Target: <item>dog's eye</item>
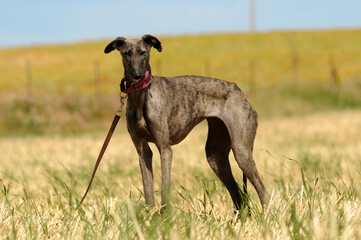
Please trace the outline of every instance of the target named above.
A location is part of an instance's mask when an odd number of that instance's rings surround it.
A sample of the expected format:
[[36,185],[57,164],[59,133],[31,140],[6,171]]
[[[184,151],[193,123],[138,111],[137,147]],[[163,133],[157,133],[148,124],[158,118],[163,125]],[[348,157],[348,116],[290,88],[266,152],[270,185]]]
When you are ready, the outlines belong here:
[[124,55],[127,56],[131,56],[132,54],[132,52],[131,51],[128,51],[124,52]]
[[142,51],[141,50],[140,55],[144,56],[146,53],[146,51]]

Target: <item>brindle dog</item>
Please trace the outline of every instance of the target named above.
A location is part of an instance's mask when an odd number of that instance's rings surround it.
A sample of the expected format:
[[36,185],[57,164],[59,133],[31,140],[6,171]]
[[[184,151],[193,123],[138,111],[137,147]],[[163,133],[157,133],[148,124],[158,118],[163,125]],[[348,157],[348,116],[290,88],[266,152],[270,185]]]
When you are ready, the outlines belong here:
[[[242,209],[247,205],[247,201],[232,174],[228,156],[231,149],[236,161],[243,172],[245,191],[247,178],[251,181],[257,192],[263,207],[268,204],[270,197],[259,176],[252,154],[257,125],[257,114],[241,90],[233,83],[213,78],[197,76],[188,76],[168,77],[152,76],[151,84],[144,89],[129,93],[126,111],[127,125],[130,135],[138,153],[143,183],[145,200],[147,204],[154,206],[154,189],[152,163],[152,152],[148,144],[150,142],[154,143],[160,152],[162,184],[161,189],[162,205],[166,206],[169,202],[172,155],[172,146],[181,142],[196,125],[206,119],[208,123],[208,136],[205,149],[209,165],[228,190],[236,209]],[[124,75],[128,83],[138,83],[145,75],[148,70],[151,46],[161,52],[162,48],[161,43],[157,38],[151,35],[145,35],[140,39],[129,40],[119,37],[107,45],[104,52],[108,53],[116,49],[120,52],[125,70]]]

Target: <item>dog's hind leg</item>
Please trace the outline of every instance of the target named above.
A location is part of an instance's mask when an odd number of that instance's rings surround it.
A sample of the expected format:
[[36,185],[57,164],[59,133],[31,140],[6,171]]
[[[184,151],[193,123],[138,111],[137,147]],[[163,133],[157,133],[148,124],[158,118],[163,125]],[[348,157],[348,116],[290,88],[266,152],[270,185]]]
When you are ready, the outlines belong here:
[[256,113],[253,109],[249,109],[249,113],[248,111],[247,114],[242,113],[241,115],[237,116],[233,116],[226,124],[230,134],[232,145],[232,150],[234,154],[235,159],[237,163],[242,170],[246,178],[249,179],[252,184],[255,188],[260,199],[263,208],[269,203],[270,196],[261,180],[254,160],[252,154],[253,145],[257,127],[257,117]]
[[225,186],[230,194],[233,202],[236,209],[239,210],[243,209],[247,204],[247,198],[244,193],[242,193],[238,186],[238,185],[233,176],[230,165],[228,156],[231,148],[231,143],[229,134],[227,128],[221,120],[217,118],[207,118],[209,129],[208,136],[206,146],[206,154],[208,162],[212,169]]
[[248,151],[242,147],[236,147],[232,148],[237,163],[244,173],[244,174],[250,181],[255,188],[260,199],[262,206],[263,207],[269,203],[270,197],[269,193],[266,190],[259,176],[251,151]]

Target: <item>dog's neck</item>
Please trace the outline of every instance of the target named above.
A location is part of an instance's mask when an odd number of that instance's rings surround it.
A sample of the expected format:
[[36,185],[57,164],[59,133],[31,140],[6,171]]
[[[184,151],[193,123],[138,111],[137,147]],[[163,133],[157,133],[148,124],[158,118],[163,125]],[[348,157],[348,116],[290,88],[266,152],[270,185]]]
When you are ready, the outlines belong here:
[[124,76],[124,77],[121,82],[120,87],[122,92],[127,94],[142,90],[148,87],[151,82],[152,75],[151,74],[151,68],[149,64],[146,72],[144,76],[141,80],[137,82],[133,82],[126,77],[126,73]]
[[120,86],[122,92],[128,94],[129,97],[128,100],[127,108],[134,109],[131,111],[135,111],[136,120],[137,122],[137,126],[142,129],[145,129],[147,133],[148,132],[143,114],[144,106],[145,102],[146,94],[148,90],[148,87],[151,82],[151,70],[149,65],[146,73],[144,77],[138,82],[132,82],[126,78],[126,75],[122,80]]

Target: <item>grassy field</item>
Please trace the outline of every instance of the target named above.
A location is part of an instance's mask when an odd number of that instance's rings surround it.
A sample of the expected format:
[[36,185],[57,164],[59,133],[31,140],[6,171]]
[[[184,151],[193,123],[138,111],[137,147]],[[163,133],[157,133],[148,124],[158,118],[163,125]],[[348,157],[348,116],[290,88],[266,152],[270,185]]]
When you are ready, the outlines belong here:
[[[228,34],[170,37],[159,36],[163,46],[163,53],[153,51],[151,59],[154,74],[169,76],[191,74],[212,76],[235,82],[245,91],[259,113],[260,118],[279,116],[299,115],[316,111],[349,108],[357,108],[361,106],[361,75],[360,71],[361,53],[361,30],[334,30],[332,31],[287,32],[276,32],[253,34]],[[12,134],[87,131],[107,125],[109,117],[117,107],[119,89],[118,84],[122,76],[123,68],[119,54],[115,53],[107,55],[102,52],[109,40],[103,41],[51,46],[42,46],[23,48],[0,49],[0,123],[0,134]],[[330,58],[332,58],[340,79],[340,86],[336,90],[330,79]],[[249,62],[253,62],[253,71]]]
[[[159,156],[153,145],[156,197],[157,205],[156,209],[146,209],[141,191],[142,186],[136,153],[124,125],[118,128],[101,165],[91,191],[83,206],[76,210],[76,205],[85,189],[97,154],[105,134],[101,132],[78,135],[53,135],[33,137],[9,137],[0,139],[1,167],[0,238],[27,239],[49,238],[98,239],[110,238],[131,239],[314,239],[359,239],[361,235],[360,177],[361,161],[361,110],[340,111],[261,121],[255,146],[254,154],[261,176],[272,196],[268,211],[262,212],[254,188],[250,187],[250,195],[253,200],[251,217],[235,216],[230,198],[226,190],[210,169],[205,158],[204,149],[206,134],[206,124],[199,125],[184,142],[174,147],[172,186],[172,211],[167,217],[159,214],[160,194],[160,169]],[[240,182],[242,174],[232,158],[233,173]]]
[[[303,82],[316,83],[324,83],[329,81],[330,57],[333,58],[342,82],[361,79],[359,68],[361,60],[361,30],[334,30],[332,31],[285,32],[276,32],[253,34],[225,34],[177,37],[159,37],[163,46],[163,53],[153,51],[151,59],[154,74],[169,76],[191,74],[211,76],[235,82],[244,89],[249,87],[249,61],[255,61],[255,87],[274,86],[284,83]],[[95,93],[95,62],[97,62],[100,79],[100,91],[104,93],[117,93],[118,89],[113,87],[122,79],[122,66],[119,54],[115,53],[107,55],[102,52],[110,40],[82,43],[57,46],[43,46],[26,48],[6,49],[0,50],[0,93],[9,92],[26,93],[26,61],[30,62],[33,80],[32,89],[34,96],[58,93],[78,94],[82,93],[91,94]],[[297,73],[295,74],[294,65],[297,65]]]
[[[83,206],[76,209],[77,204],[85,190],[100,147],[118,104],[118,84],[122,74],[121,58],[116,54],[103,55],[104,47],[110,40],[59,46],[44,46],[0,50],[0,239],[240,239],[361,239],[360,177],[361,171],[361,51],[361,30],[336,30],[313,32],[281,32],[254,34],[231,34],[173,37],[160,37],[164,50],[161,54],[153,52],[151,62],[155,74],[170,76],[186,74],[208,75],[235,82],[244,90],[259,115],[259,125],[254,151],[254,155],[261,177],[273,198],[266,212],[261,210],[255,189],[250,186],[251,216],[234,214],[231,200],[225,188],[213,173],[206,160],[204,150],[207,133],[206,123],[202,123],[180,144],[174,147],[172,174],[172,209],[168,215],[160,215],[160,164],[158,151],[153,145],[156,209],[146,208],[142,194],[142,184],[137,155],[122,119],[109,146],[89,194]],[[334,59],[341,80],[340,87],[330,84],[330,56]],[[97,61],[100,80],[99,94],[95,96],[94,67]],[[255,78],[254,89],[249,88],[250,60],[254,63]],[[234,176],[241,183],[242,172],[230,155]],[[26,61],[31,64],[32,86],[27,90]]]
[[[361,104],[361,75],[360,71],[361,53],[361,30],[344,30],[297,32],[276,32],[253,34],[228,34],[170,37],[159,36],[163,46],[163,53],[153,51],[151,61],[154,74],[169,76],[191,74],[212,76],[235,82],[245,91],[257,110],[261,119],[269,117],[298,115],[319,111],[349,108],[359,108]],[[119,88],[118,84],[122,76],[123,68],[119,54],[114,53],[107,55],[103,53],[104,48],[110,40],[103,41],[51,46],[42,46],[23,48],[0,49],[0,134],[10,134],[68,132],[88,131],[99,127],[105,128],[118,103]],[[336,90],[330,79],[330,57],[332,58],[340,79],[340,86]],[[250,69],[250,62],[253,62],[254,69]]]

